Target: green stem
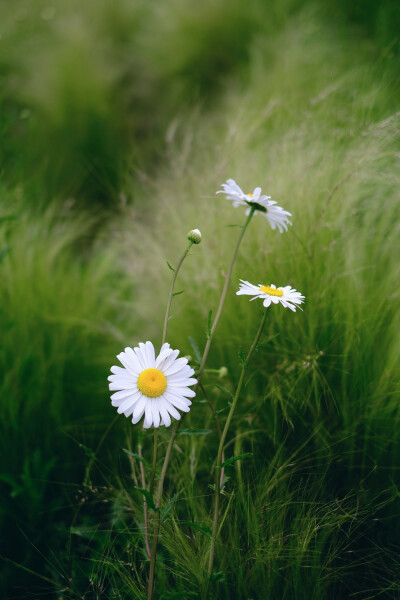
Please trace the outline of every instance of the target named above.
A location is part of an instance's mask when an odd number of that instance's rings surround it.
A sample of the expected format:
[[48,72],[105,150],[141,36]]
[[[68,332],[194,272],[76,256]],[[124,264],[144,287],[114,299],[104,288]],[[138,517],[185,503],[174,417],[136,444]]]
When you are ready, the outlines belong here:
[[[154,592],[154,586],[156,559],[158,542],[160,527],[160,513],[157,509],[155,512],[152,545],[150,561],[148,588],[148,600],[152,600]],[[166,342],[169,315],[176,281],[179,271],[193,244],[190,240],[188,246],[179,261],[172,278],[167,304],[164,321],[161,346]],[[159,509],[162,492],[166,469],[172,448],[169,443],[167,449],[166,456],[161,473],[158,488],[155,506]],[[154,484],[157,459],[157,444],[158,428],[154,428],[152,469],[150,483],[150,494],[152,495],[154,491]]]
[[[197,376],[197,383],[193,389],[196,393],[199,387],[211,344],[222,313],[234,265],[242,239],[253,215],[256,210],[253,206],[241,230],[232,255],[218,307],[204,351],[202,359]],[[160,526],[160,511],[157,510],[155,516],[154,530],[151,553],[148,592],[148,600],[152,600],[153,596],[156,558]],[[156,500],[156,507],[159,508],[162,500],[163,486],[166,472],[176,435],[185,415],[183,415],[182,419],[176,422],[172,430],[158,484]],[[173,277],[164,323],[163,336],[163,344],[165,341],[170,307],[172,299],[174,286],[178,271],[192,244],[191,242],[179,263]]]
[[162,497],[164,480],[172,449],[172,448],[178,426],[179,421],[177,421],[174,426],[170,441],[168,445],[158,485],[155,505],[157,510],[155,511],[153,536],[151,552],[150,569],[149,573],[148,592],[148,600],[152,600],[154,591],[154,584],[156,560],[157,551],[160,528],[160,508]]
[[153,432],[153,450],[152,467],[149,487],[149,491],[151,495],[153,495],[156,466],[157,460],[157,451],[158,445],[157,447],[158,435],[158,428],[154,427]]
[[250,212],[244,224],[241,228],[240,234],[237,241],[228,269],[224,285],[217,310],[211,329],[210,334],[207,340],[202,359],[197,375],[198,382],[200,381],[204,370],[210,348],[212,342],[221,316],[227,293],[232,273],[233,268],[239,249],[243,237],[253,215],[256,209],[251,206]]
[[234,398],[221,436],[217,455],[215,473],[214,517],[213,515],[212,535],[208,568],[208,574],[211,575],[213,568],[218,525],[220,487],[221,481],[219,468],[221,464],[223,450],[225,441],[232,418],[238,401],[246,374],[249,361],[257,345],[263,330],[266,318],[267,312],[265,309],[263,315],[259,328],[248,353],[242,369]]
[[175,270],[171,283],[167,305],[163,328],[162,341],[161,345],[163,345],[166,340],[168,323],[170,310],[171,305],[174,291],[174,288],[178,273],[185,259],[188,254],[193,243],[194,242],[190,241],[189,242],[188,246],[181,258]]

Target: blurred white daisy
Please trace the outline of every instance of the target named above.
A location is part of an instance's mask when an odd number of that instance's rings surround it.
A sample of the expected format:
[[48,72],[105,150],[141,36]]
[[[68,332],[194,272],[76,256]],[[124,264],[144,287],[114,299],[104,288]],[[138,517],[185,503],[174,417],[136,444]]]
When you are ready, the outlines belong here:
[[250,295],[254,297],[250,300],[254,300],[257,298],[263,299],[263,303],[264,307],[269,307],[272,303],[277,304],[281,302],[282,306],[290,308],[294,313],[301,303],[302,304],[305,298],[302,294],[289,286],[276,288],[274,284],[268,285],[257,284],[257,286],[250,283],[248,281],[240,280],[241,282],[239,289],[236,293],[238,295]]
[[261,194],[261,188],[257,186],[252,193],[245,194],[236,182],[232,179],[228,179],[222,186],[223,189],[216,192],[217,194],[221,193],[226,195],[226,198],[233,201],[233,207],[243,206],[247,206],[246,215],[250,213],[251,208],[255,208],[257,212],[262,213],[267,219],[272,229],[277,228],[281,233],[288,230],[288,225],[291,225],[289,218],[292,214],[276,204],[269,196]]
[[148,341],[133,349],[128,347],[117,356],[123,367],[115,366],[111,367],[112,374],[108,377],[110,391],[119,390],[111,395],[112,405],[117,407],[117,412],[128,417],[132,416],[132,423],[137,424],[144,414],[143,428],[156,427],[164,425],[168,427],[171,423],[171,417],[178,420],[181,416],[177,409],[189,413],[191,402],[189,398],[195,397],[195,392],[189,387],[197,383],[197,379],[191,378],[195,371],[189,366],[186,358],[177,358],[180,350],[172,350],[167,342],[163,345],[157,357],[152,343]]

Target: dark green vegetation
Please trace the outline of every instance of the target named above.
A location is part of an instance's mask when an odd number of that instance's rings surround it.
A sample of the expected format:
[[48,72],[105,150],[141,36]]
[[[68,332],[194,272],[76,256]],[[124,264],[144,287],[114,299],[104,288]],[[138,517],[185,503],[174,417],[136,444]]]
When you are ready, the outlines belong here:
[[[271,308],[264,340],[251,366],[246,388],[231,429],[225,457],[250,452],[254,455],[227,468],[222,508],[225,517],[209,596],[217,598],[309,600],[400,598],[399,521],[399,257],[399,52],[397,4],[390,2],[359,4],[277,2],[204,2],[195,7],[181,1],[131,3],[127,0],[56,4],[20,1],[0,4],[0,146],[1,392],[2,408],[0,454],[2,561],[1,598],[144,598],[148,564],[143,543],[143,498],[135,488],[140,464],[123,449],[136,454],[139,430],[110,407],[106,378],[117,353],[125,346],[160,338],[170,274],[165,261],[175,262],[184,249],[186,231],[198,226],[204,238],[182,268],[169,331],[169,343],[194,356],[189,336],[203,349],[208,312],[216,307],[233,244],[244,215],[214,193],[228,176],[248,191],[259,185],[293,215],[293,228],[284,235],[272,232],[262,216],[255,216],[246,236],[208,367],[229,369],[224,380],[211,372],[205,377],[206,393],[223,421],[240,370],[239,346],[247,350],[259,323],[260,307],[234,295],[239,278],[295,287],[306,295],[305,312],[289,313],[280,307]],[[157,584],[158,598],[197,598],[207,563],[211,517],[211,471],[218,443],[213,416],[200,393],[183,428],[212,430],[204,435],[179,434],[167,480],[163,521]],[[143,454],[150,461],[152,438],[145,432]],[[168,440],[168,430],[161,432],[160,458]]]

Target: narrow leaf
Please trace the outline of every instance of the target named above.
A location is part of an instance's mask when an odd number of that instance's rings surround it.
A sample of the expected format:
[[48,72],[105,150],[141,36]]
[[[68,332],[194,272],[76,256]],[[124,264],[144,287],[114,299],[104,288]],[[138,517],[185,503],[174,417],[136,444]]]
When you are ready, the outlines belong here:
[[241,364],[244,369],[246,366],[246,357],[242,348],[243,347],[240,347],[238,353]]
[[169,262],[170,261],[166,261],[168,266],[171,271],[175,272],[175,270],[171,265]]
[[138,491],[142,493],[146,500],[147,504],[148,507],[153,510],[158,510],[154,503],[153,497],[152,496],[148,490],[140,488],[136,488]]
[[182,430],[178,431],[178,435],[206,435],[212,432],[210,431],[212,430],[207,429],[180,429]]
[[166,518],[171,509],[178,499],[183,490],[181,490],[176,493],[173,496],[168,502],[165,506],[165,507],[161,509],[161,521],[165,521]]
[[230,458],[223,462],[218,468],[227,467],[225,466],[230,466],[235,462],[244,458],[249,458],[253,456],[253,453],[243,453]]
[[227,388],[219,384],[214,384],[215,387],[224,393],[228,395],[233,399],[234,397],[232,392]]
[[212,532],[210,528],[199,525],[196,523],[191,522],[187,521],[184,521],[180,524],[185,525],[186,525],[200,532],[209,537],[212,537]]
[[79,447],[83,449],[89,458],[95,460],[96,458],[95,452],[90,448],[87,446],[81,443],[79,443]]
[[192,337],[189,336],[189,341],[191,345],[195,355],[196,359],[199,365],[201,362],[201,355],[197,345],[195,341]]
[[279,336],[279,333],[276,334],[272,336],[270,336],[261,342],[256,346],[256,351],[258,351],[258,349],[269,344],[272,340]]
[[145,465],[149,467],[150,466],[148,462],[142,457],[138,454],[130,451],[127,449],[123,448],[123,450],[125,453],[133,458],[134,458]]
[[173,293],[173,297],[177,296],[185,292],[183,291],[185,290],[181,290],[181,291]]

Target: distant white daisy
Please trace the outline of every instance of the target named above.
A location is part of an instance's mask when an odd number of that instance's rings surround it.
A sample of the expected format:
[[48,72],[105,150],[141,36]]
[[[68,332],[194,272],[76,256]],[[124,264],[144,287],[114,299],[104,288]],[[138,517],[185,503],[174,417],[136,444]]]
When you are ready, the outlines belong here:
[[302,304],[305,298],[302,294],[289,286],[276,288],[274,284],[268,285],[257,284],[257,286],[250,283],[248,281],[240,280],[241,282],[239,289],[236,293],[236,295],[249,295],[253,296],[252,301],[258,298],[263,299],[263,307],[269,307],[272,303],[277,304],[281,302],[282,306],[290,308],[294,313],[301,303]]
[[223,189],[216,192],[217,194],[221,193],[226,195],[226,198],[233,201],[233,207],[246,206],[246,216],[250,213],[251,208],[255,208],[257,212],[262,213],[267,219],[272,229],[277,228],[281,233],[288,230],[288,225],[292,225],[289,219],[291,213],[278,206],[276,202],[271,200],[271,196],[263,195],[260,187],[255,188],[253,193],[245,194],[236,182],[232,179],[228,179],[226,183],[222,184]]
[[114,366],[110,368],[113,374],[108,377],[110,391],[119,390],[111,395],[112,405],[117,407],[117,412],[128,417],[132,416],[132,423],[137,424],[144,414],[143,428],[156,427],[164,425],[168,427],[171,423],[171,417],[179,420],[181,416],[177,409],[189,413],[191,402],[189,398],[195,397],[195,392],[188,387],[197,383],[197,379],[191,378],[195,371],[189,366],[186,358],[177,358],[180,350],[172,350],[167,342],[163,345],[158,356],[156,358],[153,344],[148,340],[133,349],[128,347],[116,357],[124,367]]

